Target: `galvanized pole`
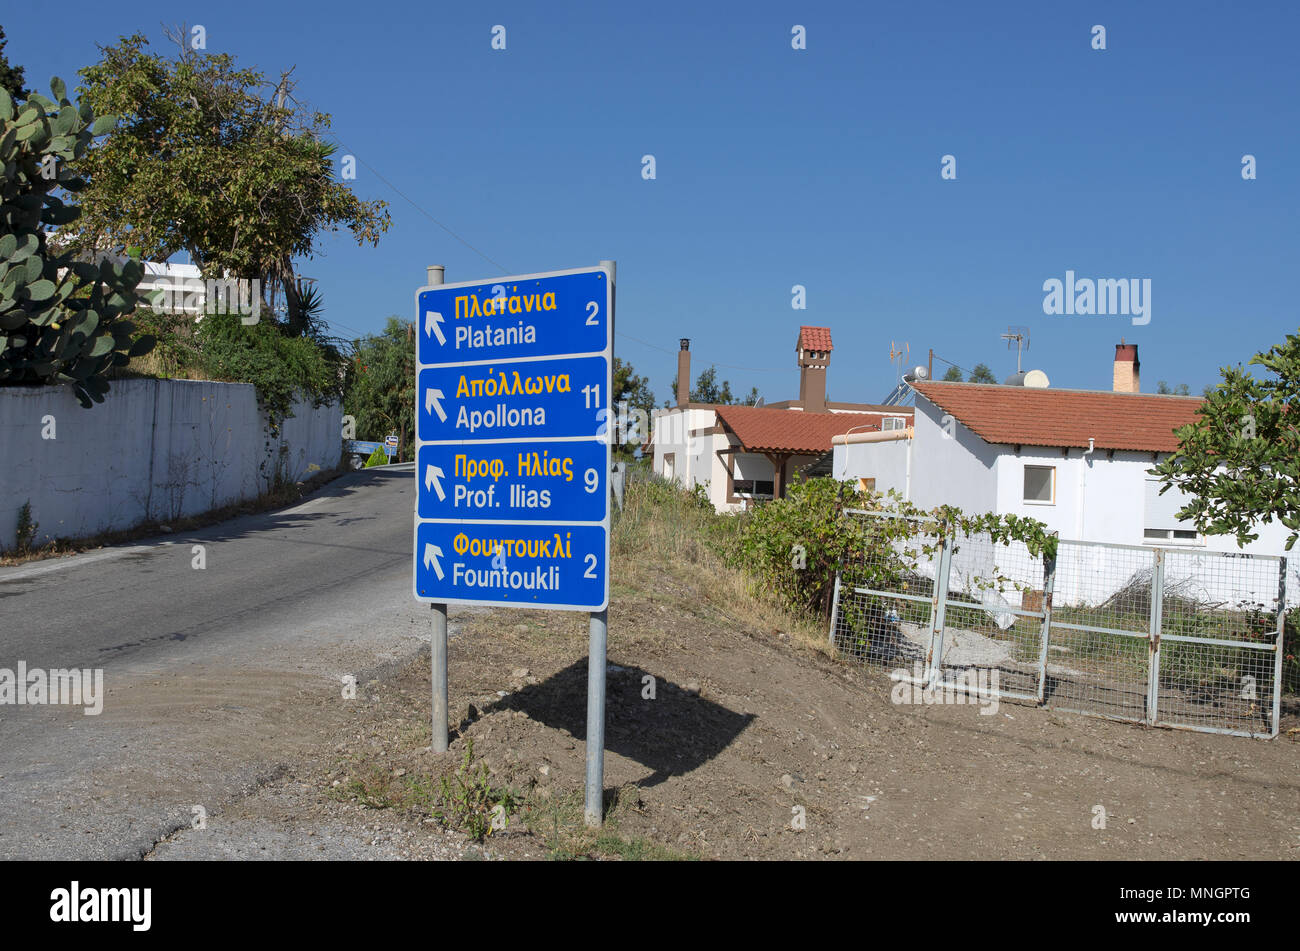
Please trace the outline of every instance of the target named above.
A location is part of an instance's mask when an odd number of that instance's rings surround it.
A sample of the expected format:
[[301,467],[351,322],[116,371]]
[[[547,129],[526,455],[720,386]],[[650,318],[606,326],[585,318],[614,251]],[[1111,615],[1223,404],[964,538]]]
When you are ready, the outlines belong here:
[[[447,650],[448,638],[448,613],[446,603],[434,603],[430,605],[432,613],[431,644],[431,673],[432,695],[431,747],[434,753],[445,753],[449,747]],[[436,265],[427,267],[427,284],[431,286],[444,284],[444,266]],[[418,485],[419,478],[417,451],[416,481]],[[417,334],[420,318],[417,313]]]
[[[603,762],[605,721],[607,634],[608,610],[590,613],[589,624],[588,680],[588,695],[586,741],[586,779],[584,821],[588,827],[599,827],[603,819]],[[616,270],[616,261],[600,261],[608,269],[611,286],[610,293],[613,301]],[[613,436],[612,420],[606,419],[607,440]],[[611,341],[614,333],[614,314],[612,308],[609,316]],[[607,399],[612,407],[612,394],[607,394]],[[606,492],[606,506],[610,502]],[[608,580],[609,565],[605,573]]]

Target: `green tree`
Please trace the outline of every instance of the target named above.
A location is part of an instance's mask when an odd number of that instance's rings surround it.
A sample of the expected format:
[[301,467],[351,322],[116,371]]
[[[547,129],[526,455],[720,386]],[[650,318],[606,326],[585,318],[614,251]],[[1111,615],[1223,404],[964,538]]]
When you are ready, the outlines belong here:
[[396,432],[400,438],[398,461],[408,461],[415,458],[410,444],[413,440],[416,375],[413,324],[392,315],[388,320],[382,333],[364,337],[354,342],[344,402],[344,412],[355,417],[358,438],[364,440],[383,440],[389,433]]
[[[738,399],[731,391],[729,381],[724,380],[719,386],[715,367],[709,367],[699,374],[689,396],[690,401],[718,405],[740,405],[753,406],[757,404],[760,398],[757,388],[753,387],[748,395]],[[676,392],[677,378],[675,375],[671,384],[672,392]],[[674,405],[666,401],[665,408]]]
[[1158,381],[1156,391],[1158,395],[1179,395],[1184,396],[1189,395],[1189,386],[1185,383],[1181,383],[1172,388],[1169,385],[1165,380]]
[[1208,535],[1234,534],[1240,546],[1259,538],[1255,525],[1276,519],[1291,531],[1285,547],[1290,550],[1300,532],[1300,432],[1295,415],[1300,403],[1300,335],[1289,334],[1284,342],[1252,357],[1248,364],[1262,367],[1268,374],[1260,379],[1240,366],[1221,368],[1222,381],[1208,393],[1198,412],[1199,420],[1176,430],[1180,447],[1153,469],[1164,484],[1161,493],[1175,487],[1189,496],[1191,501],[1178,513],[1180,518],[1194,521],[1199,531]]
[[655,396],[650,388],[648,378],[637,375],[631,364],[615,356],[613,368],[613,401],[616,408],[621,401],[626,401],[631,408],[640,409],[649,414],[655,406]]
[[192,50],[182,33],[175,35],[180,53],[169,59],[151,51],[146,38],[138,33],[102,49],[102,61],[81,71],[83,98],[95,109],[120,115],[120,123],[106,141],[80,158],[77,169],[88,182],[77,232],[80,247],[97,250],[133,246],[151,260],[166,260],[186,250],[207,278],[229,277],[260,280],[267,310],[274,312],[282,294],[285,314],[284,332],[293,337],[311,331],[311,308],[295,272],[294,259],[312,255],[322,234],[346,226],[360,245],[375,244],[390,224],[384,201],[363,201],[334,176],[329,115],[302,107],[292,96],[291,69],[272,85],[259,70],[238,68],[232,55]]
[[941,380],[948,382],[963,382],[962,371],[955,366],[949,366]]
[[153,349],[153,337],[135,337],[135,325],[126,319],[136,309],[136,288],[144,269],[136,259],[117,264],[111,257],[97,263],[77,259],[70,249],[50,247],[48,229],[74,224],[82,212],[76,203],[65,203],[62,198],[81,191],[82,185],[69,166],[86,152],[95,136],[104,134],[115,121],[110,115],[96,119],[85,100],[75,107],[67,98],[65,84],[56,77],[49,83],[54,100],[33,92],[19,108],[6,88],[0,94],[0,384],[69,383],[82,406],[89,408],[109,391],[108,373]]
[[967,382],[989,384],[996,384],[997,381],[989,367],[983,363],[978,363],[973,369]]
[[8,92],[13,99],[18,101],[25,100],[30,93],[24,86],[25,82],[24,67],[11,65],[4,53],[6,42],[4,30],[0,26],[0,88]]

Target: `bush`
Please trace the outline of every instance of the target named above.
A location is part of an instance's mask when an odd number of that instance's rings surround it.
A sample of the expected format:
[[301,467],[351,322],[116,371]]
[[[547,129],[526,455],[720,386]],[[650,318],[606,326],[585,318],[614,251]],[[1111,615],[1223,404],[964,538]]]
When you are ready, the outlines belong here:
[[1285,621],[1283,643],[1282,648],[1283,652],[1282,693],[1295,695],[1300,694],[1300,607],[1287,613]]
[[368,458],[365,464],[365,468],[381,466],[388,464],[388,457],[383,446],[378,446],[371,454]]
[[881,520],[881,524],[869,525],[865,519],[843,514],[846,508],[879,507],[849,483],[816,477],[791,485],[785,498],[765,503],[753,510],[741,538],[736,558],[791,609],[811,612],[829,618],[836,572],[851,565],[859,582],[882,588],[902,581],[908,567],[891,543],[908,530],[905,519]]

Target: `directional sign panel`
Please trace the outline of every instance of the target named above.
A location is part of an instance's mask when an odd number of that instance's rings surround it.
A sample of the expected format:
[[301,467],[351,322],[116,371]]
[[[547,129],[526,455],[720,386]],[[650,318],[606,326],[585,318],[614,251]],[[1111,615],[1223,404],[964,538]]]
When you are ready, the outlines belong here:
[[425,395],[417,409],[417,431],[420,441],[457,441],[483,439],[560,437],[594,438],[604,429],[609,381],[609,362],[604,356],[515,362],[494,361],[490,364],[419,369],[417,390]]
[[607,607],[613,288],[604,267],[421,288],[416,292],[417,328],[415,596],[423,601],[598,611]]
[[606,448],[602,441],[550,441],[530,443],[426,444],[418,450],[416,473],[422,484],[417,503],[419,518],[428,519],[449,517],[468,520],[602,523],[606,516],[609,494],[605,476]]
[[607,604],[607,530],[601,525],[542,526],[483,523],[468,525],[440,522],[417,522],[415,538],[417,598],[430,601],[488,605],[511,604],[527,607],[601,610]]

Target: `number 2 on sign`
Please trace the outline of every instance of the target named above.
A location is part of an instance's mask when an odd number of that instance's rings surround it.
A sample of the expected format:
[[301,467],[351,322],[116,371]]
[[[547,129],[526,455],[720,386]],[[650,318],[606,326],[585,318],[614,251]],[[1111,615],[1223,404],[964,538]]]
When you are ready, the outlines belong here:
[[589,579],[596,579],[595,571],[597,563],[597,557],[593,554],[586,554],[584,561],[588,565],[583,577]]
[[590,385],[583,387],[583,391],[585,399],[585,407],[589,408],[594,405],[599,406],[600,402],[599,385]]
[[599,310],[598,304],[594,301],[589,301],[587,305],[588,315],[585,326],[598,326],[597,317]]

